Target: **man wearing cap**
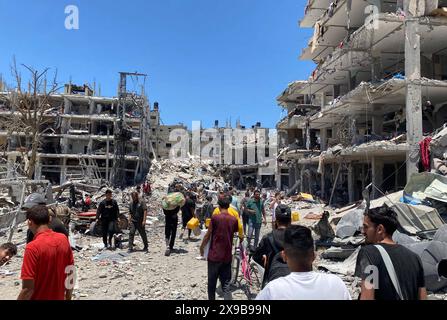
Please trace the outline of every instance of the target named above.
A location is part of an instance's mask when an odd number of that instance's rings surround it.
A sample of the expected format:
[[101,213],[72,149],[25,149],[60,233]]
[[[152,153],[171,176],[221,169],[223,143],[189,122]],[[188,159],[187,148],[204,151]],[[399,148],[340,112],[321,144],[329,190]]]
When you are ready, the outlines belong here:
[[[253,256],[254,261],[263,266],[265,270],[263,279],[262,288],[270,281],[289,274],[289,271],[287,265],[280,256],[280,252],[283,251],[284,243],[284,234],[287,227],[291,225],[291,209],[287,205],[279,204],[275,210],[275,225],[272,232],[269,233],[263,237]],[[272,268],[272,263],[275,262],[274,268]]]
[[[46,206],[46,201],[44,197],[40,194],[36,193],[31,193],[25,200],[22,208],[27,214],[33,207],[41,205]],[[63,234],[68,238],[69,234],[68,230],[59,218],[52,214],[50,214],[50,221],[48,227],[55,232]],[[28,229],[27,234],[27,243],[29,243],[33,240],[35,236],[31,229]]]

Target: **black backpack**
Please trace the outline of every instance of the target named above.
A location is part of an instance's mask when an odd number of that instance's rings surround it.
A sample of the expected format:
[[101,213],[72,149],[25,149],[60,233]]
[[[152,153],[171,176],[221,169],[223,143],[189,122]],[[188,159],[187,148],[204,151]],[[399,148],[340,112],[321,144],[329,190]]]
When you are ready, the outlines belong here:
[[277,247],[273,234],[269,239],[270,246],[272,247],[273,251],[269,258],[269,267],[267,273],[264,277],[264,282],[263,286],[267,285],[267,283],[279,278],[289,275],[290,271],[286,262],[282,259],[281,252],[283,250]]

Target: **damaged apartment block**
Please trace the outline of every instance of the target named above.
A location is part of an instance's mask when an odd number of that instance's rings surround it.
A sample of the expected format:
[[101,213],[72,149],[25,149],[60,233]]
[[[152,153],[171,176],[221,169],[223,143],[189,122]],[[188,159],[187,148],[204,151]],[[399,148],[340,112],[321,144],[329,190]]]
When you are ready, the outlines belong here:
[[[126,88],[126,77],[135,77],[135,74],[121,73],[120,90],[117,97],[100,97],[88,85],[78,86],[70,83],[65,85],[63,93],[52,93],[47,100],[51,108],[46,108],[44,115],[44,124],[40,128],[38,153],[33,178],[37,180],[47,180],[54,185],[61,185],[70,180],[91,180],[97,185],[106,182],[120,187],[137,183],[145,179],[152,162],[169,156],[169,133],[173,128],[185,126],[161,126],[158,102],[152,110],[144,92],[128,92]],[[14,130],[5,126],[0,129],[0,141],[5,178],[13,178],[14,172],[20,173],[29,161],[32,141],[24,130]],[[4,119],[19,115],[9,102],[14,92],[3,89],[0,101],[0,117]]]
[[445,160],[442,151],[437,158],[423,156],[430,144],[425,138],[437,135],[447,121],[447,50],[445,39],[447,32],[447,1],[439,0],[370,1],[362,0],[309,0],[300,27],[314,27],[314,34],[307,47],[302,51],[301,59],[314,61],[317,66],[307,81],[295,81],[277,98],[279,105],[287,111],[289,115],[277,124],[280,146],[277,187],[285,189],[312,193],[332,203],[342,204],[363,199],[362,191],[372,183],[371,193],[375,199],[384,193],[401,190],[414,173],[436,167],[445,168]]

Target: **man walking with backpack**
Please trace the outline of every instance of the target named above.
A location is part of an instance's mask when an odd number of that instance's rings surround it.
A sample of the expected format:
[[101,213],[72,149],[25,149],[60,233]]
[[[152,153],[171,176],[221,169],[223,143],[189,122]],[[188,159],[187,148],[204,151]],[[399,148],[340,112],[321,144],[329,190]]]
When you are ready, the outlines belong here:
[[253,256],[254,261],[265,267],[264,276],[262,283],[262,289],[270,282],[276,279],[291,274],[286,262],[283,259],[281,255],[284,245],[284,235],[286,228],[291,225],[291,209],[286,205],[280,205],[276,207],[275,214],[276,217],[275,224],[273,231],[264,236],[261,241]]
[[367,245],[361,249],[358,255],[355,275],[362,279],[360,300],[425,300],[427,297],[425,286],[424,272],[421,260],[419,256],[403,246],[397,244],[391,239],[398,226],[397,214],[389,208],[384,207],[366,211],[364,219],[363,230]]

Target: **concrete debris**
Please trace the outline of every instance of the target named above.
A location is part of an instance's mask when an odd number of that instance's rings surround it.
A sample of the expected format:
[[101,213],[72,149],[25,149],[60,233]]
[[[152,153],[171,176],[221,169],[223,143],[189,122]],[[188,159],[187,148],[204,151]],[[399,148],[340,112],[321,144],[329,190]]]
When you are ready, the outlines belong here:
[[347,238],[353,236],[358,232],[360,232],[363,224],[363,217],[365,210],[366,206],[366,202],[363,202],[360,206],[344,214],[344,215],[338,223],[335,230],[336,236],[342,239]]
[[414,198],[421,200],[428,200],[432,199],[446,203],[447,203],[447,177],[442,176],[434,173],[425,172],[413,175],[410,180],[405,187],[404,192]]
[[[149,213],[156,215],[161,213],[161,198],[169,191],[171,192],[175,190],[175,186],[178,184],[182,191],[187,189],[192,191],[197,195],[212,195],[217,201],[217,194],[218,190],[223,190],[227,185],[224,180],[218,169],[211,160],[202,160],[192,155],[185,159],[175,159],[163,160],[158,162],[154,162],[146,179],[150,182],[152,189],[152,193],[149,198],[147,204],[149,209]],[[202,199],[198,199],[200,203]]]
[[102,253],[97,255],[92,258],[92,261],[100,261],[98,262],[106,261],[110,261],[114,263],[127,263],[125,262],[129,260],[124,260],[130,255],[128,254],[123,252],[113,253],[108,252],[104,252]]

